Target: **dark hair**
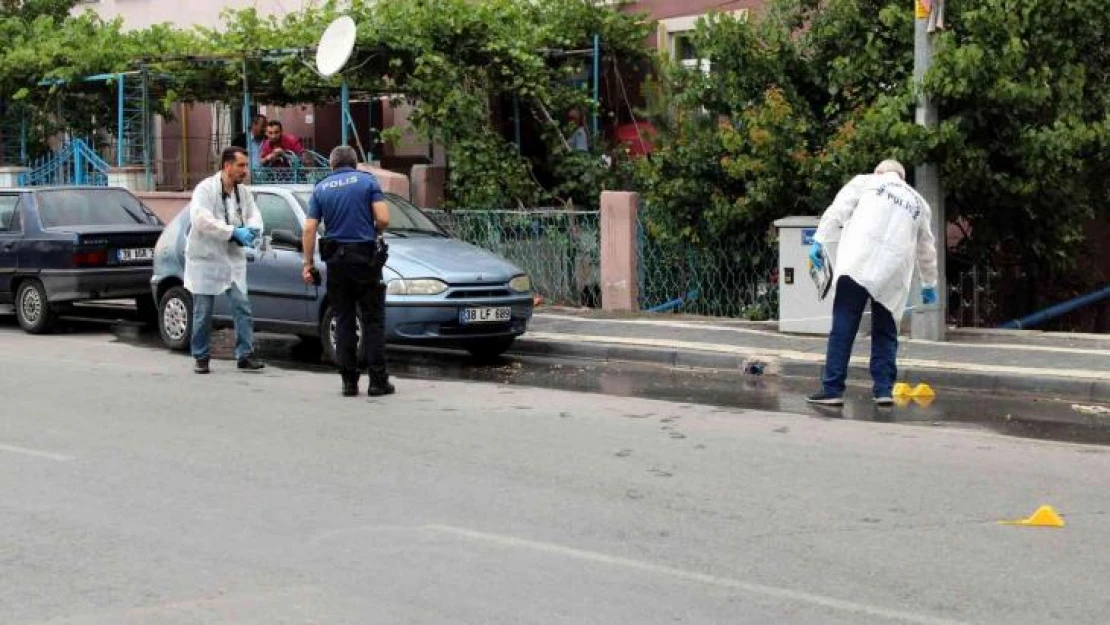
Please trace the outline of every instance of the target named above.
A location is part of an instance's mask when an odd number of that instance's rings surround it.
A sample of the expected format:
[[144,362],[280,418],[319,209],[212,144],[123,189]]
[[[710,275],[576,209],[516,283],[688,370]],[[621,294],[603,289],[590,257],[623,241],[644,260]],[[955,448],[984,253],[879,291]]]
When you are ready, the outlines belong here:
[[247,158],[247,152],[244,148],[237,146],[230,146],[223,149],[221,156],[221,169],[228,164],[236,161],[238,154],[242,154]]
[[268,128],[269,127],[275,127],[279,129],[279,131],[283,130],[283,127],[281,122],[277,120],[272,120],[267,123]]

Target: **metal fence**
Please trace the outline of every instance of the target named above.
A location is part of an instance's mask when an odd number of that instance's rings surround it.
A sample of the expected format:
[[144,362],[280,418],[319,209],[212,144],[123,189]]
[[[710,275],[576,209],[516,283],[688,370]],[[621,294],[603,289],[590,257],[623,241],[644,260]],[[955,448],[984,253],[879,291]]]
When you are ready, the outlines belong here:
[[770,237],[756,242],[729,247],[719,246],[693,246],[682,243],[665,241],[652,235],[645,222],[641,219],[638,230],[639,303],[641,310],[649,312],[666,312],[759,320],[776,319],[778,311],[778,294],[777,245]]
[[314,151],[306,149],[302,158],[284,157],[284,166],[278,167],[264,167],[252,169],[251,175],[252,184],[314,184],[331,174],[331,171],[326,158]]
[[58,151],[45,156],[30,163],[30,171],[21,175],[20,183],[25,186],[76,185],[87,185],[104,186],[108,184],[108,172],[110,167],[83,139],[74,139],[64,144]]
[[536,209],[519,211],[497,210],[425,210],[427,214],[455,237],[490,251],[517,265],[531,277],[535,290],[549,304],[572,306],[600,307],[600,220],[598,211],[569,211],[561,209]]

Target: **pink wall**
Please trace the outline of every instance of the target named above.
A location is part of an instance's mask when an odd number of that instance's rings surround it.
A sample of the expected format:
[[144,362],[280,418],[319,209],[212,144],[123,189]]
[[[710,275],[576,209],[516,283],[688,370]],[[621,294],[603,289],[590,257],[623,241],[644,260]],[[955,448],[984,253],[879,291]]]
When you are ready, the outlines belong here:
[[[191,191],[177,192],[157,191],[159,192],[136,192],[135,194],[155,212],[162,221],[167,223],[189,204],[191,197]],[[385,191],[397,194],[406,199],[411,198],[409,179],[404,175],[360,164],[359,169],[374,174]]]
[[293,1],[267,0],[192,0],[186,5],[170,0],[97,0],[93,2],[78,4],[72,12],[79,15],[87,11],[93,11],[105,19],[123,18],[125,28],[145,28],[158,23],[170,22],[183,27],[197,25],[215,28],[224,24],[220,13],[226,9],[240,9],[255,8],[261,16],[280,15],[290,11],[298,10],[309,3]]
[[602,192],[600,205],[601,211],[601,253],[600,264],[602,309],[609,311],[632,312],[638,310],[637,232],[639,197],[634,192]]
[[151,208],[163,222],[167,223],[173,219],[181,210],[187,206],[191,198],[191,193],[185,192],[138,192],[134,194]]
[[646,13],[656,20],[682,16],[702,14],[711,11],[727,12],[747,8],[755,10],[765,5],[767,0],[734,0],[730,1],[712,0],[643,0],[623,6],[622,11],[633,13]]

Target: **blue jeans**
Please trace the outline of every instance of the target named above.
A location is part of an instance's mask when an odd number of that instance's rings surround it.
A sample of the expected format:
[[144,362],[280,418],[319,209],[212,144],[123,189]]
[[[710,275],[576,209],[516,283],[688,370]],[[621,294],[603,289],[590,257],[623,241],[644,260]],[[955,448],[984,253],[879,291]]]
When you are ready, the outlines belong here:
[[[237,360],[253,355],[253,318],[249,300],[246,295],[233,284],[225,293],[231,300],[236,338],[235,355]],[[193,321],[191,345],[192,356],[196,359],[210,359],[210,342],[215,295],[193,294]]]
[[890,397],[897,375],[896,359],[898,342],[898,331],[892,313],[871,297],[867,290],[847,276],[841,276],[838,282],[833,307],[833,323],[828,342],[826,360],[822,379],[825,393],[838,397],[843,396],[854,342],[865,306],[871,299],[872,321],[872,339],[870,365],[874,397]]

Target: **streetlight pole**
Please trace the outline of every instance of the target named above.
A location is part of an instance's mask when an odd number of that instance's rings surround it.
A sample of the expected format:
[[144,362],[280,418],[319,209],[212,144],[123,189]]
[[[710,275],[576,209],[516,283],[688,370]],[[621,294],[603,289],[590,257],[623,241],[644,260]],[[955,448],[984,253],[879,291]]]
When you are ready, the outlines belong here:
[[[932,210],[932,229],[936,238],[938,262],[937,302],[933,305],[920,305],[913,315],[911,325],[911,336],[915,339],[942,341],[946,339],[947,297],[946,258],[947,246],[945,208],[937,163],[925,163],[917,166],[915,172],[915,185]],[[938,111],[923,89],[924,78],[931,66],[934,54],[935,38],[930,22],[939,17],[933,12],[943,12],[943,0],[915,0],[914,84],[917,89],[916,123],[930,129],[936,127],[938,122]]]

